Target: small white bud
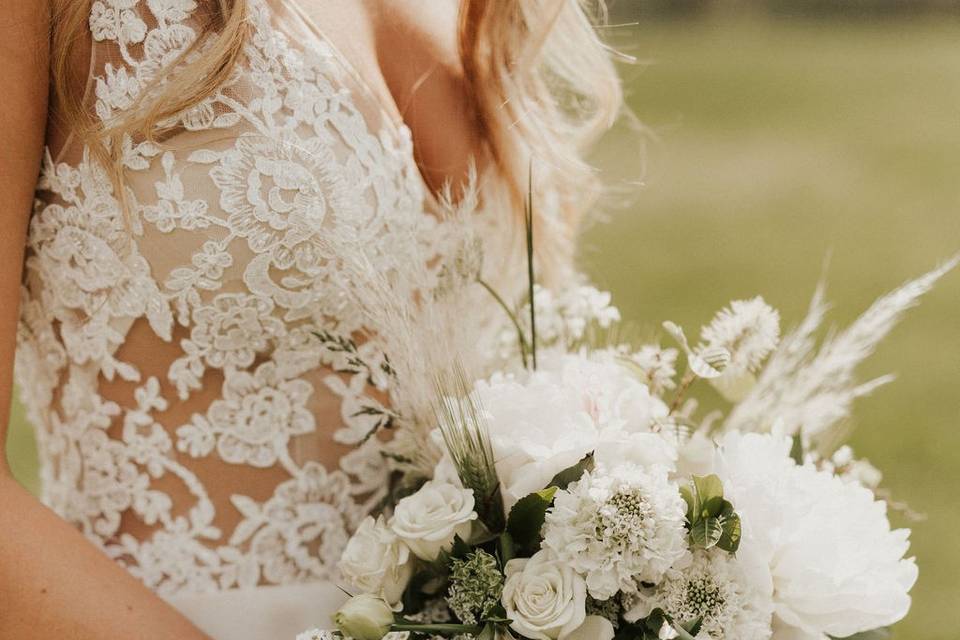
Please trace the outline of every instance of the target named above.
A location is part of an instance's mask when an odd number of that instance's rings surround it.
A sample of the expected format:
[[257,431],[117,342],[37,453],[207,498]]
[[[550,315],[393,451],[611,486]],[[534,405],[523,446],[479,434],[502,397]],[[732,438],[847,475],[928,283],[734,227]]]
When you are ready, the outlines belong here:
[[343,634],[356,640],[381,640],[390,632],[394,619],[394,613],[388,604],[381,598],[368,594],[360,594],[349,599],[334,616],[334,621],[339,629]]

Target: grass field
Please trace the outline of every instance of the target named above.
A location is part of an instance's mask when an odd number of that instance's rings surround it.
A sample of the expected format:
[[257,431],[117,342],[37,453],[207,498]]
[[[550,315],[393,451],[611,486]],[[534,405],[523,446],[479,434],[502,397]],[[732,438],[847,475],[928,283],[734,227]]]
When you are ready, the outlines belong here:
[[[929,21],[866,24],[728,22],[661,24],[617,33],[619,42],[646,63],[624,70],[632,107],[658,137],[648,146],[645,186],[631,206],[589,232],[582,262],[598,283],[611,289],[624,314],[652,327],[669,318],[694,330],[730,299],[761,294],[782,312],[786,326],[800,318],[828,254],[832,254],[828,274],[834,321],[848,322],[877,296],[960,249],[960,23]],[[955,640],[960,623],[960,508],[956,496],[960,486],[960,273],[953,274],[912,314],[862,372],[866,376],[895,371],[899,381],[859,403],[854,446],[885,471],[885,486],[929,518],[914,525],[913,547],[922,568],[912,613],[895,631],[902,640]],[[33,485],[32,444],[17,409],[9,456],[21,479]],[[634,139],[615,135],[601,152],[604,165],[629,165],[640,156]]]

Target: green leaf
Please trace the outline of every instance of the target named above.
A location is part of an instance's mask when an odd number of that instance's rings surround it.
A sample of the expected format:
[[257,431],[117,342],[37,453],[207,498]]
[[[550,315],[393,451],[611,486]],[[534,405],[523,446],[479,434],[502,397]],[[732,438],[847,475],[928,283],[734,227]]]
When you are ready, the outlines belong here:
[[734,554],[738,549],[742,534],[741,523],[740,517],[735,513],[730,513],[721,517],[722,534],[715,545],[720,549]]
[[725,504],[730,504],[721,496],[714,496],[704,501],[699,516],[702,517],[719,517]]
[[501,604],[497,604],[490,609],[485,616],[482,621],[487,623],[504,624],[508,624],[512,621],[507,615],[505,608]]
[[516,557],[516,546],[511,535],[507,532],[505,532],[500,535],[498,544],[500,553],[500,561],[503,566],[508,562]]
[[690,485],[680,486],[680,492],[681,496],[687,505],[687,510],[686,517],[688,522],[692,522],[695,518],[695,514],[699,511],[699,501],[697,496]]
[[710,517],[716,517],[720,515],[724,501],[722,483],[716,475],[711,474],[706,476],[692,476],[691,484],[680,488],[681,496],[687,504],[687,520],[692,525],[701,518]]
[[466,542],[458,535],[456,535],[449,554],[449,558],[465,558],[472,550],[471,545]]
[[702,626],[702,622],[703,620],[702,615],[692,620],[684,622],[680,624],[681,628],[692,636],[696,636],[699,632]]
[[672,620],[659,608],[654,608],[647,617],[639,620],[633,623],[629,623],[621,619],[613,640],[660,640],[660,630],[665,622],[673,627]]
[[585,472],[592,469],[593,465],[593,457],[591,453],[578,462],[578,463],[559,472],[550,482],[548,486],[556,487],[560,490],[566,490],[568,486],[574,482],[579,481]]
[[723,498],[723,489],[722,484],[718,476],[714,474],[704,476],[698,476],[694,475],[692,478],[695,489],[699,496],[700,503],[705,504],[715,497]]
[[403,595],[402,599],[404,612],[408,614],[413,614],[422,611],[427,601],[432,595],[426,592],[426,588],[442,576],[435,566],[430,565],[423,570],[415,573]]
[[510,511],[507,522],[507,532],[510,536],[517,550],[523,552],[535,551],[540,541],[540,532],[544,522],[547,509],[549,508],[558,489],[555,485],[546,489],[529,494],[517,502]]
[[691,527],[690,534],[692,542],[696,545],[706,549],[710,549],[718,543],[722,535],[723,531],[721,522],[719,518],[711,517],[698,519]]
[[803,464],[804,451],[801,434],[799,432],[793,436],[790,453],[790,457],[799,465]]
[[476,640],[495,640],[495,627],[491,624],[486,624],[480,634],[476,636]]
[[687,632],[682,626],[678,625],[674,625],[674,629],[678,635],[677,636],[677,640],[695,640],[694,636]]

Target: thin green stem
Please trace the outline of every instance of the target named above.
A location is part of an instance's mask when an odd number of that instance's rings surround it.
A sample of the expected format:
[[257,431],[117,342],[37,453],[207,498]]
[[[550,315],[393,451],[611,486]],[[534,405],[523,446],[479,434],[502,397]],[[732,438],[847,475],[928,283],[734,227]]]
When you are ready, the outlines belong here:
[[524,368],[527,368],[527,353],[529,348],[523,331],[516,315],[509,307],[500,295],[486,282],[481,277],[476,280],[494,299],[504,311],[507,315],[516,329],[520,348],[522,361]]
[[435,624],[424,624],[400,622],[391,625],[391,631],[402,631],[440,634],[466,634],[477,635],[483,630],[482,626],[477,625],[455,624],[451,623]]
[[534,295],[535,291],[534,250],[533,207],[533,165],[531,157],[528,173],[528,195],[525,211],[528,279],[531,333],[531,349],[533,369],[537,370],[537,348],[536,315]]
[[679,387],[669,410],[669,415],[671,415],[679,409],[686,392],[697,377],[693,372],[688,370],[682,379]]

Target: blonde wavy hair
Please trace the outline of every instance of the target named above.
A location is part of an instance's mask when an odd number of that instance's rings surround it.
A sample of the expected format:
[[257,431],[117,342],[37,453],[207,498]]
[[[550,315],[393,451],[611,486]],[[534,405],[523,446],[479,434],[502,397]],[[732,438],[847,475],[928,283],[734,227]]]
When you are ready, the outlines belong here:
[[[583,158],[587,149],[613,123],[622,106],[621,86],[610,53],[594,27],[607,18],[602,0],[461,0],[459,27],[459,51],[467,87],[495,169],[501,174],[514,210],[521,213],[527,194],[528,171],[533,167],[536,192],[549,203],[548,208],[557,212],[548,231],[550,256],[560,261],[568,259],[581,218],[595,203],[600,191],[596,174]],[[204,55],[185,60],[190,51],[181,55],[176,73],[166,75],[164,85],[142,93],[133,106],[108,122],[97,121],[83,100],[72,61],[85,37],[91,0],[54,0],[52,39],[52,83],[58,112],[110,171],[117,186],[124,184],[120,142],[126,133],[155,141],[165,134],[163,123],[176,120],[173,116],[203,100],[225,81],[241,57],[247,33],[247,6],[245,0],[212,0],[206,3],[205,28],[193,48],[204,46]],[[123,202],[124,189],[117,189]]]

